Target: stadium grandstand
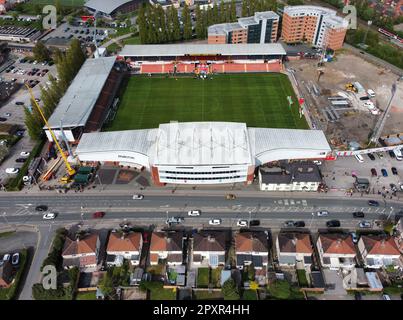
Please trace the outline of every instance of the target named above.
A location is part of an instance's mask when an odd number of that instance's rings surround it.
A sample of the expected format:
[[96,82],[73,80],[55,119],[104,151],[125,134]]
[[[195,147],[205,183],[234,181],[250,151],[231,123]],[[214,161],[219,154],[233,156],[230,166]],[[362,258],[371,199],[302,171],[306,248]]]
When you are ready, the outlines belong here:
[[108,1],[102,0],[89,0],[84,5],[89,12],[93,14],[96,12],[101,15],[107,18],[112,18],[118,13],[128,13],[133,11],[137,9],[143,3],[148,2],[144,0],[106,0]]
[[[116,94],[123,77],[120,66],[115,57],[105,57],[96,59],[87,59],[69,87],[66,93],[62,98],[48,122],[57,138],[70,142],[74,142],[78,140],[84,132],[99,131],[109,114],[110,109],[114,102]],[[48,130],[45,126],[44,129],[49,141],[53,140]]]
[[179,74],[184,73],[231,73],[254,72],[280,72],[283,67],[283,61],[286,55],[286,52],[281,44],[277,43],[259,43],[255,44],[184,44],[178,45],[174,44],[164,45],[126,45],[120,53],[120,58],[125,60],[126,62],[134,72],[146,74],[161,73]]
[[280,160],[325,159],[332,152],[323,132],[319,130],[248,128],[245,123],[227,122],[183,122],[162,124],[156,129],[132,130],[121,131],[84,133],[75,151],[77,157],[82,162],[118,165],[138,168],[143,167],[150,171],[155,185],[176,184],[193,184],[252,183],[254,176],[255,168],[265,163]]

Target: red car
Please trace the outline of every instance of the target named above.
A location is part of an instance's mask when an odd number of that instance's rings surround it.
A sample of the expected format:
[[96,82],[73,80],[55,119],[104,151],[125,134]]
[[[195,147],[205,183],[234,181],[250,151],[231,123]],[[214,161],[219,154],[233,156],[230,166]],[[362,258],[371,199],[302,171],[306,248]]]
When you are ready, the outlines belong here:
[[371,171],[372,176],[377,176],[377,172],[375,168],[372,168]]
[[97,212],[93,213],[93,218],[103,218],[105,214],[105,212]]

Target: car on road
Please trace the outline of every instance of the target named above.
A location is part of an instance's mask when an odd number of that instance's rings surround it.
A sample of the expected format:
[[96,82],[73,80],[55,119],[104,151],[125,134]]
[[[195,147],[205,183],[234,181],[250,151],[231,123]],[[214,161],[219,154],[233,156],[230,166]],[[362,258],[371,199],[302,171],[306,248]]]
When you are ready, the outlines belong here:
[[39,205],[35,207],[35,211],[42,212],[44,212],[48,210],[48,207],[45,205]]
[[338,220],[329,220],[331,221],[327,221],[326,224],[326,225],[328,228],[333,227],[340,227],[341,225],[340,221]]
[[251,226],[259,226],[260,224],[260,220],[251,220],[249,224]]
[[24,102],[17,101],[15,104],[18,105],[24,105]]
[[46,220],[51,220],[55,219],[57,214],[52,212],[48,212],[50,213],[46,213],[43,215],[43,219]]
[[7,121],[7,118],[1,117],[0,118],[0,122],[4,122]]
[[368,153],[367,156],[371,159],[369,160],[375,161],[376,160],[375,156],[371,153]]
[[317,214],[318,217],[325,216],[326,216],[330,213],[327,211],[318,211]]
[[354,156],[358,162],[363,163],[364,161],[364,157],[363,159],[362,155],[358,154]]
[[381,170],[383,177],[388,177],[388,174],[386,169],[381,169]]
[[396,167],[392,167],[391,170],[393,175],[398,175],[398,172]]
[[105,212],[97,211],[99,212],[94,212],[92,216],[94,218],[103,218],[105,216]]
[[369,206],[373,206],[378,207],[379,206],[379,202],[375,200],[369,200],[368,203]]
[[221,219],[210,219],[209,221],[209,225],[220,225],[221,223]]
[[371,228],[372,226],[371,222],[367,221],[362,221],[359,223],[359,227],[362,228]]
[[372,168],[371,171],[371,175],[373,176],[377,176],[377,172],[375,168]]
[[17,251],[17,253],[14,253],[12,256],[12,265],[16,266],[17,265],[19,264],[20,255]]
[[295,222],[291,220],[284,222],[284,227],[294,227]]
[[3,257],[2,261],[5,262],[10,260],[11,256],[10,254],[5,254]]
[[134,200],[141,200],[145,197],[143,195],[139,194],[134,194],[132,198]]
[[226,197],[227,200],[232,200],[236,199],[236,196],[233,194],[227,194]]
[[26,152],[24,151],[20,153],[20,156],[23,157],[28,157],[30,154],[30,152]]
[[19,169],[17,168],[6,168],[5,172],[8,174],[17,174],[19,171]]
[[353,217],[356,218],[363,218],[365,216],[364,213],[365,212],[359,211],[355,212],[353,212]]
[[15,161],[18,163],[25,163],[27,160],[27,158],[17,158]]
[[305,222],[303,221],[297,221],[294,223],[294,227],[305,227]]
[[188,216],[200,216],[201,212],[200,210],[192,210],[188,211]]
[[355,232],[351,232],[352,239],[353,243],[358,243],[358,237],[356,233]]
[[383,300],[391,300],[390,296],[387,294],[383,294],[382,297]]
[[237,226],[240,227],[247,227],[248,225],[248,221],[246,220],[241,220],[243,219],[237,221]]
[[173,224],[179,224],[185,220],[181,217],[171,217],[166,220],[166,224],[170,225]]
[[8,112],[7,112],[3,114],[5,115],[3,116],[7,117],[11,117],[12,114]]

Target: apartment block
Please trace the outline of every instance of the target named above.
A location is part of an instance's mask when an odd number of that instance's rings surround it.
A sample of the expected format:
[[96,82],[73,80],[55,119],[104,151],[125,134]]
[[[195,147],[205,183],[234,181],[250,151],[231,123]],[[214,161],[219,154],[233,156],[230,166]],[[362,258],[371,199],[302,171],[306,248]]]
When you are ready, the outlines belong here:
[[250,17],[246,17],[238,19],[238,22],[230,23],[226,23],[213,25],[208,28],[208,44],[224,44],[228,43],[232,44],[245,43],[272,43],[277,41],[279,21],[279,16],[275,13],[271,11],[266,11],[264,12],[256,12],[254,16]]
[[317,47],[329,48],[335,50],[340,49],[343,45],[344,39],[347,31],[348,21],[345,19],[336,15],[336,11],[330,9],[317,6],[304,5],[300,6],[289,6],[285,7],[282,22],[282,30],[281,37],[284,42],[289,43],[307,42]]

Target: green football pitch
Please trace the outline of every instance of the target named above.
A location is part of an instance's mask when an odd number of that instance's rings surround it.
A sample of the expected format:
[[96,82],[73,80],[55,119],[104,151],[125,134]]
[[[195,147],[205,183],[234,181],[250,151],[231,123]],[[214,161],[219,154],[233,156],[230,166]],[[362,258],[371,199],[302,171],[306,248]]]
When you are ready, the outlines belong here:
[[[174,121],[184,122],[197,121],[217,121],[244,122],[250,127],[283,128],[295,128],[304,129],[308,127],[304,117],[300,118],[297,99],[287,76],[280,74],[252,74],[214,75],[212,79],[201,80],[190,77],[169,78],[162,76],[136,76],[128,79],[115,119],[104,128],[109,131],[150,128],[157,128],[159,124]],[[293,103],[290,107],[287,96],[291,96]]]

